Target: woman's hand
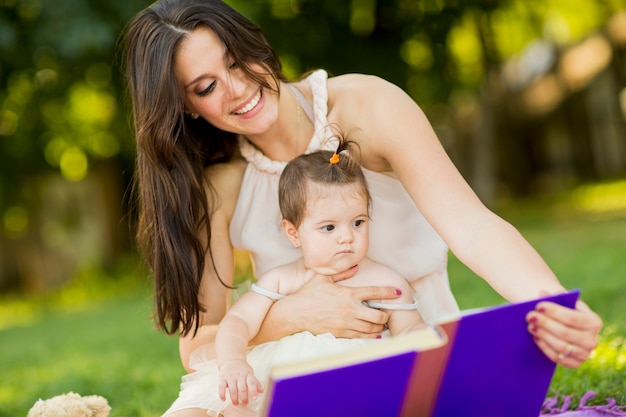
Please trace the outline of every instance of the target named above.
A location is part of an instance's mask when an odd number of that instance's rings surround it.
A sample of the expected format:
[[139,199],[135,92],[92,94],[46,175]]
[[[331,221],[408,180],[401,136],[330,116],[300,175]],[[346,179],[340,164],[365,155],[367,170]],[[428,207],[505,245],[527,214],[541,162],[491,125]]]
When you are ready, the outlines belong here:
[[371,299],[394,299],[398,297],[395,287],[349,287],[338,285],[321,276],[312,279],[294,295],[292,301],[294,306],[298,306],[302,315],[298,318],[302,326],[302,330],[307,330],[315,334],[331,333],[338,337],[356,338],[361,337],[378,337],[383,330],[388,320],[388,314],[382,311],[363,306],[363,301]]
[[382,311],[370,308],[362,304],[363,301],[374,299],[382,300],[399,298],[399,290],[393,287],[378,287],[374,286],[354,287],[342,286],[329,281],[327,277],[315,276],[308,281],[300,290],[276,302],[270,310],[257,336],[252,342],[261,343],[272,340],[276,340],[284,336],[305,330],[315,334],[331,333],[337,337],[354,338],[375,338],[379,336],[388,320],[388,314]]
[[590,355],[597,346],[598,342],[597,338],[602,325],[602,319],[583,302],[579,299],[574,310],[551,302],[539,302],[535,309],[527,315],[528,329],[533,336],[539,348],[552,360],[566,367],[573,368],[579,367]]

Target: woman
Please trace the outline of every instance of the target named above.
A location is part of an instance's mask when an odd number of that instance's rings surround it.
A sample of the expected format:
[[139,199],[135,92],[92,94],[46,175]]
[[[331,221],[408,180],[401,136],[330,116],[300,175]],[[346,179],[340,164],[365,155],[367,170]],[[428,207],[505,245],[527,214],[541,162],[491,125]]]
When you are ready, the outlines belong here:
[[[213,342],[216,326],[227,310],[233,278],[233,246],[251,251],[257,277],[275,266],[294,261],[299,255],[282,234],[277,197],[278,178],[285,163],[298,155],[318,149],[334,149],[330,127],[336,125],[357,143],[373,200],[369,258],[393,268],[411,281],[424,320],[434,322],[459,311],[448,285],[446,269],[447,248],[506,299],[514,302],[564,290],[558,279],[517,230],[487,209],[479,200],[447,156],[425,116],[412,99],[399,88],[377,77],[353,74],[327,78],[326,72],[319,70],[292,84],[282,75],[280,62],[256,25],[221,1],[163,0],[140,12],[129,25],[125,37],[126,72],[132,97],[137,145],[137,186],[140,198],[139,242],[156,279],[156,314],[159,325],[170,334],[180,331],[180,355],[187,370],[190,353],[201,345]],[[314,334],[329,332],[342,337],[375,337],[382,331],[386,313],[362,306],[361,300],[395,298],[393,287],[344,288],[321,280],[311,280],[299,291],[274,303],[255,341],[263,342],[308,329]],[[595,347],[602,320],[581,301],[574,310],[543,302],[528,317],[529,330],[547,356],[565,366],[578,367]]]

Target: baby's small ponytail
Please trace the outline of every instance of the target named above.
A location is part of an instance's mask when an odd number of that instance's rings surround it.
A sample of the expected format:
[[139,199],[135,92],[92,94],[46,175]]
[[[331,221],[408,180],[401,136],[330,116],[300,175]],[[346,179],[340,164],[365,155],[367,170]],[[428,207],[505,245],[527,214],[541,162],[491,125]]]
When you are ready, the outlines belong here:
[[334,169],[333,172],[337,169],[343,171],[347,170],[352,171],[359,168],[358,159],[358,155],[354,153],[358,151],[358,145],[355,141],[350,140],[340,132],[334,136],[339,141],[336,149],[329,158],[328,161]]
[[286,165],[279,179],[279,205],[283,218],[298,227],[301,223],[306,211],[306,206],[309,196],[310,184],[317,184],[325,186],[331,186],[359,184],[367,200],[369,209],[371,202],[366,180],[359,163],[359,146],[356,142],[349,140],[340,132],[332,138],[339,141],[335,151],[327,150],[320,150],[298,156]]

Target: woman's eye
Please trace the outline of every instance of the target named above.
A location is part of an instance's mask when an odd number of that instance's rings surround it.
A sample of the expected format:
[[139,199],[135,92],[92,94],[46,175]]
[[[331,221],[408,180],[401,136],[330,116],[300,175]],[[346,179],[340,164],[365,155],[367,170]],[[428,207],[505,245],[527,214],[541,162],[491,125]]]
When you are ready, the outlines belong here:
[[202,97],[205,96],[215,89],[215,81],[211,82],[208,87],[201,91],[196,94]]
[[236,61],[233,61],[229,66],[230,69],[234,69],[238,67],[238,65]]
[[326,232],[330,232],[330,231],[334,230],[334,226],[332,225],[325,225],[327,226],[323,226],[321,229]]

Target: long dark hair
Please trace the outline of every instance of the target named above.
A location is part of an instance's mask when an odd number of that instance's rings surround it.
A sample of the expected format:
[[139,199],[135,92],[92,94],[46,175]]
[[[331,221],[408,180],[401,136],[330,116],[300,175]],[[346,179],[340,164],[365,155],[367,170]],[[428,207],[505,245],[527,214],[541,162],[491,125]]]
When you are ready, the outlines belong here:
[[[202,118],[193,119],[184,115],[184,94],[177,82],[173,68],[175,55],[181,41],[200,25],[210,28],[224,43],[233,59],[249,78],[268,89],[278,91],[279,80],[285,81],[280,62],[257,25],[220,0],[161,0],[138,13],[129,23],[121,40],[126,78],[132,101],[137,150],[136,168],[134,188],[139,201],[137,238],[140,251],[155,277],[155,321],[167,334],[196,332],[199,324],[199,316],[208,306],[201,305],[198,297],[205,256],[210,249],[210,201],[214,200],[213,189],[203,176],[204,169],[210,165],[231,160],[238,150],[235,134],[217,129]],[[251,63],[259,64],[265,73],[256,73],[249,68]],[[273,83],[266,81],[267,74],[271,76]]]

